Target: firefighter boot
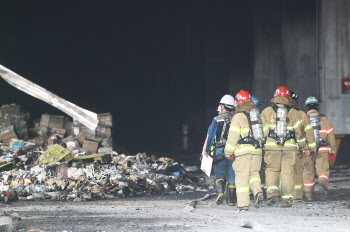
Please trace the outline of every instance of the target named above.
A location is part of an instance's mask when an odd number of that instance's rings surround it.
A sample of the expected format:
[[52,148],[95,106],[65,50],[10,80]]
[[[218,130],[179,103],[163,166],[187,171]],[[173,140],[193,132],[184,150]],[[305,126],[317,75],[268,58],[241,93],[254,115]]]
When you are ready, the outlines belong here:
[[224,181],[221,179],[217,181],[216,184],[217,186],[218,196],[216,200],[216,204],[219,205],[223,204],[223,201],[225,197],[224,196]]
[[305,192],[306,201],[308,201],[309,202],[314,200],[314,193],[313,188],[312,190],[306,191]]
[[262,192],[258,192],[255,197],[255,207],[258,208],[260,207],[263,201],[264,197]]
[[285,199],[287,200],[282,200],[281,203],[281,207],[292,207],[292,200],[290,199]]
[[228,193],[228,200],[229,198],[228,202],[229,206],[235,206],[236,204],[236,198],[237,200],[236,192],[236,188],[230,187],[229,186]]
[[274,205],[276,202],[278,197],[274,196],[267,199],[267,205],[270,206]]
[[248,211],[249,207],[247,206],[243,206],[245,207],[237,207],[237,211]]
[[327,194],[328,190],[327,187],[320,185],[319,187],[321,194],[320,200],[322,201],[326,201],[327,199]]

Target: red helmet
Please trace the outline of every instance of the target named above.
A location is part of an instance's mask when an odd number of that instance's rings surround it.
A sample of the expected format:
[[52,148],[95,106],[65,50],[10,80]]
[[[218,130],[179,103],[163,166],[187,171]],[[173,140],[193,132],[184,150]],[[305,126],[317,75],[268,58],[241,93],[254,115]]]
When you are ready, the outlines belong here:
[[290,92],[288,88],[284,86],[281,86],[277,88],[275,92],[274,97],[280,96],[283,97],[287,97],[289,100],[290,96]]
[[237,93],[236,98],[236,104],[238,105],[242,103],[252,101],[251,95],[249,94],[250,93],[244,90],[241,90],[241,91]]

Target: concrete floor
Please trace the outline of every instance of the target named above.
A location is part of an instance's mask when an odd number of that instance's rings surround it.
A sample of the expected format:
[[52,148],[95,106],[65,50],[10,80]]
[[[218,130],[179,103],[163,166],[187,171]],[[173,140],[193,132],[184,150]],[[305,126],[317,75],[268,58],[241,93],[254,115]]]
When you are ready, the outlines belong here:
[[[18,231],[27,231],[31,229],[40,229],[44,231],[172,231],[309,231],[313,232],[328,231],[350,231],[350,208],[348,204],[350,200],[350,180],[345,172],[339,175],[333,173],[333,180],[339,180],[330,184],[330,194],[329,201],[325,202],[315,201],[311,203],[304,202],[296,204],[291,208],[280,208],[278,204],[271,207],[264,206],[258,209],[252,207],[246,212],[237,212],[235,208],[225,205],[217,206],[212,199],[199,203],[194,211],[190,213],[184,213],[183,210],[189,200],[204,196],[206,192],[198,192],[181,195],[152,196],[138,197],[121,200],[95,201],[85,202],[73,202],[69,201],[61,202],[40,201],[26,202],[17,201],[11,204],[1,205],[5,210],[18,213],[23,219],[18,226]],[[251,228],[243,228],[244,225]]]

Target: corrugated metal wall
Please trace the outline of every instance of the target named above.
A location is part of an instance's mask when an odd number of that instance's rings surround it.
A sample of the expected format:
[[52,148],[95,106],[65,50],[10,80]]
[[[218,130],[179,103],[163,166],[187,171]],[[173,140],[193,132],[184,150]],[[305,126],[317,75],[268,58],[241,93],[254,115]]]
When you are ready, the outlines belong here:
[[346,0],[322,0],[320,5],[319,13],[320,11],[319,24],[319,44],[320,78],[321,97],[323,101],[321,105],[321,111],[325,113],[333,125],[336,134],[350,134],[350,94],[342,94],[342,77],[350,77],[350,1]]
[[316,15],[316,2],[300,0],[293,1],[281,0],[273,0],[266,4],[266,1],[254,1],[254,50],[253,89],[252,94],[260,98],[264,101],[264,107],[271,105],[270,101],[277,87],[283,85],[296,92],[299,96],[300,102],[299,106],[302,107],[307,97],[311,95],[317,95],[318,84],[317,73],[317,48]]
[[350,0],[334,0],[310,1],[298,0],[294,1],[280,0],[271,0],[270,4],[255,0],[254,5],[254,49],[253,88],[252,93],[264,101],[264,107],[268,106],[277,86],[284,85],[299,95],[299,107],[302,109],[307,96],[315,96],[321,100],[321,107],[320,111],[328,117],[333,125],[336,134],[350,134],[350,94],[342,94],[342,77],[350,77]]

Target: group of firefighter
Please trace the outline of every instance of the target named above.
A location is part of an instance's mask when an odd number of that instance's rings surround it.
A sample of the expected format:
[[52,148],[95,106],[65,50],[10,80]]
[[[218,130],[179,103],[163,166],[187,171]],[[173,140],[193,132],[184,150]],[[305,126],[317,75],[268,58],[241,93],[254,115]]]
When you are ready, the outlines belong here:
[[221,99],[218,109],[219,115],[214,118],[208,130],[206,141],[203,148],[203,153],[206,157],[212,156],[215,162],[215,181],[218,193],[216,204],[223,204],[225,199],[230,206],[237,206],[237,210],[242,211],[248,210],[250,203],[250,191],[253,195],[255,207],[260,207],[264,199],[265,194],[268,206],[274,205],[279,198],[282,207],[291,207],[293,202],[301,202],[305,191],[305,201],[313,201],[315,184],[315,169],[317,175],[321,198],[326,201],[329,181],[329,161],[335,158],[336,149],[334,131],[328,119],[323,115],[319,113],[319,101],[314,97],[308,97],[305,103],[306,113],[298,108],[298,95],[284,86],[280,86],[276,91],[271,101],[273,105],[266,107],[260,114],[261,104],[257,98],[250,95],[247,91],[241,90],[234,98],[230,95],[226,95]]

